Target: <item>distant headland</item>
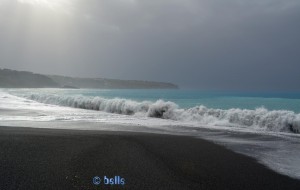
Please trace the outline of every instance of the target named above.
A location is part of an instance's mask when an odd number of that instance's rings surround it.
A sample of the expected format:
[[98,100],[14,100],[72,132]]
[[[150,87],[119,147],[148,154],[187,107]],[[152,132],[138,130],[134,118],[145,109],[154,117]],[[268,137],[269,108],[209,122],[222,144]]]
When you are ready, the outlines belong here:
[[177,85],[171,83],[146,81],[132,80],[106,79],[108,78],[85,78],[71,77],[55,75],[44,75],[26,71],[19,71],[7,69],[0,69],[0,88],[75,88],[73,89],[82,88],[109,89],[178,89]]

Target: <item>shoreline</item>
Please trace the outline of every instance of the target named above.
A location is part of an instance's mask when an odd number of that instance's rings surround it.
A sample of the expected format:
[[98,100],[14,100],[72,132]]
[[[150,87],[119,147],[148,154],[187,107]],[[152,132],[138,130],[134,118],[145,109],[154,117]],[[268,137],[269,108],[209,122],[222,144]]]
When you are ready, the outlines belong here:
[[[132,132],[90,131],[55,129],[22,128],[16,127],[0,127],[0,189],[99,189],[103,188],[124,189],[251,189],[299,189],[300,181],[275,172],[251,158],[234,152],[211,142],[193,137]],[[103,181],[99,186],[93,185],[92,180],[96,176],[106,176],[110,177],[119,176],[125,179],[125,185],[104,185]]]

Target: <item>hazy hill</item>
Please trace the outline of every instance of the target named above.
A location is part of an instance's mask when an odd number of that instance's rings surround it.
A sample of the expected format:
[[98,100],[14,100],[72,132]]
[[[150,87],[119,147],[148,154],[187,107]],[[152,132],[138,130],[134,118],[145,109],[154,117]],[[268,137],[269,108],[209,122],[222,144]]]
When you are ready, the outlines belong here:
[[0,69],[0,87],[5,88],[36,88],[55,87],[60,87],[60,85],[52,80],[52,79],[44,75],[32,73],[32,72],[21,71],[17,71],[6,69]]
[[47,76],[49,77],[54,81],[64,86],[71,86],[81,88],[103,88],[107,89],[112,88],[123,89],[121,88],[128,89],[162,89],[169,88],[173,89],[174,88],[179,88],[175,85],[170,83],[154,82],[145,81],[127,80],[108,79],[102,78],[78,78],[59,76]]
[[178,88],[178,86],[170,83],[145,81],[129,80],[106,79],[104,78],[81,78],[69,77],[53,75],[46,75],[36,74],[31,72],[8,70],[10,69],[0,69],[0,87],[5,88],[45,88],[50,87],[73,88],[87,88],[120,89],[173,89]]

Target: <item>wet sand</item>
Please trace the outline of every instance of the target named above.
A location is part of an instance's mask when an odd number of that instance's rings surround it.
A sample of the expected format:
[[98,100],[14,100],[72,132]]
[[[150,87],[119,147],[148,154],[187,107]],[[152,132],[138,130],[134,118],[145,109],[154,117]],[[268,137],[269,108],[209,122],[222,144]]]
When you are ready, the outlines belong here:
[[[196,189],[200,190],[211,189],[235,189],[250,190],[259,189],[264,190],[273,189],[300,189],[300,181],[277,173],[258,163],[253,159],[243,155],[237,154],[223,147],[204,140],[189,137],[141,133],[93,131],[65,130],[37,129],[32,128],[0,127],[0,189],[8,190],[13,189],[66,189],[78,189],[82,190],[91,189]],[[125,185],[104,185],[103,176],[111,177],[118,176],[125,179]],[[102,180],[99,186],[94,185],[92,181],[94,176],[99,176]]]

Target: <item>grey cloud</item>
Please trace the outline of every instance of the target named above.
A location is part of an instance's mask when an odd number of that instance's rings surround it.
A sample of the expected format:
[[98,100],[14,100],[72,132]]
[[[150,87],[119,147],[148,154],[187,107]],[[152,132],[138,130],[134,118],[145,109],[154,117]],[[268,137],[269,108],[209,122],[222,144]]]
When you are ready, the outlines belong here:
[[230,0],[226,1],[218,0],[164,0],[143,1],[131,0],[72,0],[72,10],[71,14],[64,14],[50,10],[35,9],[27,5],[1,0],[0,10],[0,66],[9,68],[30,70],[36,72],[62,74],[76,76],[108,77],[113,78],[150,80],[173,82],[185,87],[208,89],[267,90],[299,90],[300,48],[300,2],[295,0],[256,0],[252,1]]

